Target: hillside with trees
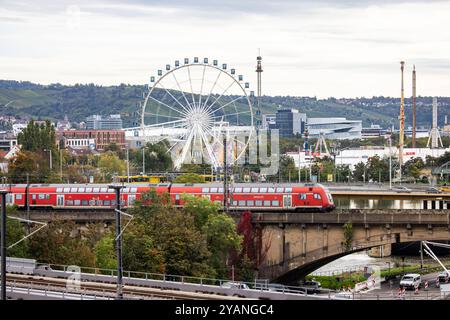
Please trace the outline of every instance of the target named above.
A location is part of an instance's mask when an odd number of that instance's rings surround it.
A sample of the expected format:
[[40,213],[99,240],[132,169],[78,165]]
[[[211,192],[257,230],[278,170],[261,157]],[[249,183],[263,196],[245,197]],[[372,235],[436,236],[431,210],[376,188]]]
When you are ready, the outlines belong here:
[[[140,121],[139,115],[140,109],[138,104],[142,101],[143,94],[148,88],[144,85],[121,84],[117,86],[101,86],[93,84],[76,84],[72,86],[58,84],[42,85],[29,82],[23,82],[7,80],[0,80],[0,114],[10,116],[29,118],[58,120],[67,115],[70,121],[85,121],[86,117],[93,114],[121,114],[124,121],[124,126],[131,126],[138,125]],[[278,96],[262,96],[261,110],[262,114],[273,113],[280,107],[295,108],[306,113],[308,117],[343,117],[354,120],[363,120],[363,126],[378,124],[384,127],[398,126],[398,116],[400,99],[391,97],[373,97],[369,98],[341,99],[332,98],[320,99],[312,97]],[[417,100],[417,126],[429,127],[431,123],[431,109],[432,97],[423,97],[419,96]],[[438,97],[439,109],[439,115],[450,114],[450,97]],[[412,114],[411,99],[407,98],[405,102],[406,127],[411,125]],[[443,126],[444,118],[442,115],[439,119],[439,125]]]

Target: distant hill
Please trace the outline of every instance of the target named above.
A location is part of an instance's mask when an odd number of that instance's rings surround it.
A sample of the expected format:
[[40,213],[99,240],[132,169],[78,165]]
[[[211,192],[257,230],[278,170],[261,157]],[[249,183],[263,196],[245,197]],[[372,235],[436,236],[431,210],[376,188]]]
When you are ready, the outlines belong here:
[[[139,104],[143,99],[143,94],[146,90],[146,86],[140,85],[99,86],[93,84],[68,86],[59,84],[43,85],[26,82],[0,80],[0,114],[38,119],[49,118],[53,120],[63,119],[66,114],[71,121],[84,121],[87,116],[94,114],[121,114],[125,126],[131,126],[139,123]],[[379,124],[385,127],[393,125],[398,128],[398,119],[400,98],[380,97],[349,99],[317,99],[313,97],[278,96],[262,96],[261,113],[275,113],[278,107],[296,108],[306,113],[308,117],[343,117],[354,120],[363,120],[363,127],[372,124]],[[417,102],[418,107],[417,122],[418,126],[429,127],[431,123],[431,109],[432,97],[418,97]],[[439,107],[439,125],[442,126],[444,122],[444,115],[450,114],[450,97],[438,97]],[[412,114],[411,99],[406,99],[406,125],[410,126],[412,122]]]

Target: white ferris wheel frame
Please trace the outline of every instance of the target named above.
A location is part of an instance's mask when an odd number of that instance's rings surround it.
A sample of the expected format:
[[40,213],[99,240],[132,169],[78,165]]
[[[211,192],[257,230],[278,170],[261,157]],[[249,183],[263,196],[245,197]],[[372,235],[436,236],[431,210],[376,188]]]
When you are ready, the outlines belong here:
[[[158,117],[160,115],[149,113],[145,111],[150,98],[151,99],[173,111],[185,116],[192,111],[191,105],[185,95],[189,95],[188,91],[183,91],[179,82],[173,73],[187,67],[188,72],[192,98],[192,103],[196,105],[194,94],[199,96],[198,104],[201,106],[207,107],[207,111],[211,111],[215,112],[222,109],[223,110],[226,106],[239,100],[245,98],[248,104],[249,110],[241,113],[250,113],[250,126],[253,127],[254,123],[253,107],[249,96],[239,77],[237,79],[224,68],[208,63],[195,62],[193,63],[185,63],[168,70],[159,76],[155,82],[149,85],[149,89],[142,106],[141,115],[141,128],[144,140],[147,141],[145,132],[147,128],[164,128],[164,126],[174,125],[188,121],[183,119],[147,125],[145,123],[146,113]],[[203,105],[202,96],[207,94],[207,90],[203,95],[203,86],[206,68],[211,68],[219,71],[216,79]],[[243,94],[214,110],[211,110],[215,103],[236,83]],[[164,87],[161,83],[161,81],[172,74],[179,90],[187,104],[186,106],[171,94],[168,88]],[[218,97],[209,106],[207,104],[216,86],[221,74],[227,75],[232,81]],[[203,73],[200,93],[194,93],[192,87],[192,80],[190,74],[190,67],[203,67]],[[182,109],[178,110],[174,107],[167,104],[153,97],[152,94],[155,88],[166,91],[169,95]],[[219,162],[216,158],[210,144],[206,140],[205,132],[198,130],[203,133],[200,139],[204,142],[207,153],[214,167],[220,167]],[[176,161],[175,168],[180,167],[182,161],[184,160],[192,142],[193,129],[188,135],[182,150],[181,157]],[[253,130],[249,130],[247,142],[239,153],[238,153],[233,161],[236,161],[245,154],[248,147]],[[229,130],[225,126],[225,131],[222,125],[223,121],[220,121],[220,131],[224,131],[227,137],[229,137]],[[222,142],[217,139],[212,133],[208,133],[214,140],[223,146]],[[177,142],[167,151],[169,151],[179,142]],[[162,115],[162,117],[170,118],[171,116]],[[238,115],[239,113],[229,115]],[[223,114],[222,118],[227,116]],[[220,116],[210,118],[219,118]]]

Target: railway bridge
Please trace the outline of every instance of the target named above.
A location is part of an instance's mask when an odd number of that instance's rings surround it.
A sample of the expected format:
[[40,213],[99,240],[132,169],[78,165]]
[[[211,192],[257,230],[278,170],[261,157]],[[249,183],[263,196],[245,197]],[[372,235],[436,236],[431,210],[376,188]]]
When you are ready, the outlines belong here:
[[289,284],[297,281],[318,268],[336,259],[352,253],[372,248],[398,243],[425,240],[450,240],[450,210],[381,210],[359,209],[339,209],[329,213],[253,213],[251,220],[254,228],[258,250],[258,258],[261,262],[258,277],[270,279],[276,282]]

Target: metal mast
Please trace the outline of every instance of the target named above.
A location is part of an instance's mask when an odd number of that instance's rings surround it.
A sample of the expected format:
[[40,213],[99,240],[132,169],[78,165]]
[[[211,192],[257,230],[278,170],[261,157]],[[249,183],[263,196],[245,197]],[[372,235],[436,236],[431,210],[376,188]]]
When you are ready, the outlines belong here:
[[431,148],[436,149],[434,148],[439,148],[439,144],[443,147],[442,141],[440,135],[437,124],[437,98],[433,96],[432,111],[432,128],[430,132],[429,138],[427,143],[427,147],[429,147],[430,146],[430,142],[431,140]]
[[404,108],[404,66],[405,62],[401,60],[400,65],[401,63],[401,102],[399,120],[399,154],[400,176],[400,181],[401,179],[401,168],[403,164],[403,158],[404,136],[404,123],[405,121]]
[[261,124],[257,122],[261,120],[259,118],[261,114],[261,110],[260,106],[261,102],[261,89],[262,85],[261,74],[263,72],[262,65],[262,58],[260,54],[260,50],[259,50],[257,58],[257,70],[256,68],[257,75],[257,105],[256,116],[257,124],[259,125]]
[[412,79],[412,90],[413,106],[412,125],[412,147],[415,148],[416,146],[416,76],[415,65],[413,66]]

